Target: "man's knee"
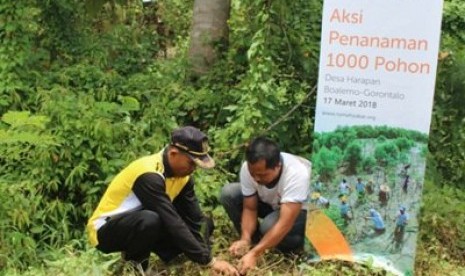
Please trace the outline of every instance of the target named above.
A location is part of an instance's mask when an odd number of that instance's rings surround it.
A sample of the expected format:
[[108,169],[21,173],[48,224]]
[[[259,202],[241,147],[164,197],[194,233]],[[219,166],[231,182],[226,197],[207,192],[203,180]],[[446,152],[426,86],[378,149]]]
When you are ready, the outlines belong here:
[[275,225],[279,218],[279,211],[275,211],[266,216],[260,224],[260,228],[259,229],[261,234],[264,235]]
[[[294,223],[293,227],[283,238],[276,247],[279,250],[284,253],[288,253],[300,250],[304,243],[305,224],[306,218],[306,212],[301,212]],[[260,224],[260,232],[263,237],[277,222],[279,218],[279,209],[266,216]]]
[[138,225],[141,232],[146,233],[157,233],[160,231],[161,225],[161,220],[158,214],[155,212],[148,210],[141,210],[138,215],[138,221],[139,219]]
[[226,185],[221,189],[220,200],[221,203],[224,207],[224,205],[228,205],[239,200],[243,201],[242,200],[242,195],[240,183],[231,183]]
[[299,234],[295,234],[293,235],[289,235],[285,236],[281,242],[276,246],[277,249],[283,253],[296,253],[303,249],[304,243],[304,234],[298,235]]

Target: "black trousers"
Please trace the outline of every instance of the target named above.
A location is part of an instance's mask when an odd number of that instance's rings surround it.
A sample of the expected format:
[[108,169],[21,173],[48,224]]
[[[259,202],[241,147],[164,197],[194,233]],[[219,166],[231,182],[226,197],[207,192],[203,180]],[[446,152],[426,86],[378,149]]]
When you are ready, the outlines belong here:
[[108,218],[106,223],[97,231],[97,237],[99,242],[97,249],[105,253],[118,252],[125,252],[125,259],[129,261],[134,261],[141,264],[144,270],[148,268],[148,262],[151,252],[156,253],[163,261],[168,262],[182,252],[180,249],[173,245],[172,240],[168,232],[164,230],[159,215],[155,212],[147,210],[140,210],[126,214],[118,215]]
[[[241,223],[243,207],[243,198],[240,183],[231,183],[223,187],[221,193],[220,201],[239,234],[241,236]],[[288,232],[276,246],[277,249],[284,253],[298,252],[303,248],[304,244],[305,230],[307,211],[305,210],[301,210],[289,232]],[[279,219],[280,213],[280,209],[274,210],[269,204],[265,203],[258,199],[257,216],[264,219],[257,225],[257,228],[252,237],[252,243],[258,243],[263,236],[276,224]]]

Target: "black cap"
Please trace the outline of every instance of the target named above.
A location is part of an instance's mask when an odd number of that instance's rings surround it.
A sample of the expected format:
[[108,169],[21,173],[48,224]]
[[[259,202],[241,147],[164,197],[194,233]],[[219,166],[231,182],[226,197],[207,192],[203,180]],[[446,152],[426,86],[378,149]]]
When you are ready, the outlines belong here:
[[215,163],[208,153],[209,149],[208,142],[208,138],[203,132],[196,128],[191,126],[187,126],[176,129],[172,132],[171,137],[171,145],[185,152],[196,164],[198,166],[202,168],[209,169],[214,167]]

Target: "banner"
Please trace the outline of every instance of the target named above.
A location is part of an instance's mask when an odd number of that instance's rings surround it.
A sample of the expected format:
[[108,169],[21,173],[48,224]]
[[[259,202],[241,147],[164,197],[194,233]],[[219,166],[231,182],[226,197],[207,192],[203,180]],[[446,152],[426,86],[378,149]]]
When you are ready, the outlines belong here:
[[338,259],[363,262],[367,261],[399,275],[413,274],[419,213],[425,168],[425,162],[434,93],[443,0],[408,0],[404,1],[392,0],[325,0],[323,10],[321,46],[313,152],[313,168],[314,172],[306,232],[309,253],[313,260]]

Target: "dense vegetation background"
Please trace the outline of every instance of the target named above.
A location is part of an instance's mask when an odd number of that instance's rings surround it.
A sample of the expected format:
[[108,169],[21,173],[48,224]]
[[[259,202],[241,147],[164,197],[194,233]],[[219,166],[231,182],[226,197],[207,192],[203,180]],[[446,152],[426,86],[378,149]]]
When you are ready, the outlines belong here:
[[[221,255],[235,234],[218,206],[217,193],[221,185],[235,179],[242,156],[242,146],[251,137],[264,133],[276,139],[286,151],[311,157],[322,0],[271,1],[244,0],[231,2],[229,43],[218,46],[221,55],[211,71],[193,79],[187,57],[194,0],[160,0],[144,7],[141,1],[24,0],[20,1],[0,0],[0,236],[0,273],[7,275],[102,275],[115,273],[119,255],[103,256],[87,246],[84,230],[86,221],[112,177],[131,160],[159,149],[168,142],[168,134],[176,126],[190,124],[209,132],[218,167],[212,172],[198,172],[197,191],[204,207],[217,218],[215,252]],[[434,111],[429,143],[428,163],[416,264],[416,274],[463,275],[465,268],[465,112],[465,3],[460,0],[445,0]],[[284,259],[279,255],[271,254],[262,261],[258,273],[369,274],[383,274],[374,269],[337,263],[310,265],[298,259]],[[170,274],[207,273],[188,261],[167,269]]]

